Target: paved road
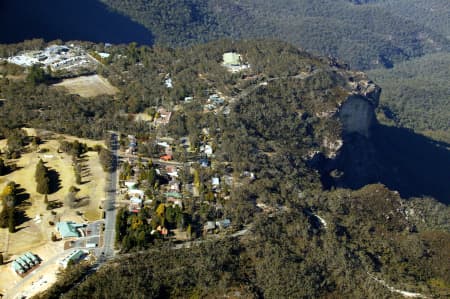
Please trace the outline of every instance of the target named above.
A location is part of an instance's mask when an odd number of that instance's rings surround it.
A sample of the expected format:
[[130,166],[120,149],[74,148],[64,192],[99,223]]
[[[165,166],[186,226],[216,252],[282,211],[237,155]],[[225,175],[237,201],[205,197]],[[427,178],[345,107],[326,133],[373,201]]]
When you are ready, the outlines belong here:
[[117,134],[111,133],[110,147],[113,155],[112,164],[114,171],[110,174],[109,187],[107,191],[106,201],[104,206],[105,210],[105,226],[103,247],[101,251],[102,252],[98,251],[103,258],[108,259],[113,257],[115,253],[114,248],[115,236],[116,208],[115,210],[116,190],[117,186],[118,146]]

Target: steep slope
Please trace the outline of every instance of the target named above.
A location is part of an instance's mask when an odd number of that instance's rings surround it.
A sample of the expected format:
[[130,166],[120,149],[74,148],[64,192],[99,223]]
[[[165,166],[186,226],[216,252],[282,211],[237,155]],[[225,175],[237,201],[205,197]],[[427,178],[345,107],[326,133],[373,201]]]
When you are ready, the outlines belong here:
[[[396,62],[404,60],[431,52],[449,49],[449,40],[442,35],[442,31],[428,27],[412,18],[407,18],[397,13],[390,7],[381,5],[356,5],[345,0],[333,1],[285,0],[274,2],[260,0],[254,1],[220,1],[192,0],[174,3],[165,1],[147,1],[137,0],[127,1],[101,0],[105,3],[143,24],[154,33],[157,42],[172,45],[180,45],[201,41],[210,40],[225,36],[236,38],[245,37],[275,37],[300,45],[308,50],[325,55],[332,55],[350,63],[353,68],[369,68],[382,65],[390,67]],[[439,24],[446,24],[445,13],[437,16]]]
[[367,3],[373,4],[393,12],[396,14],[429,28],[436,32],[438,32],[450,39],[450,28],[449,24],[450,14],[450,3],[445,0],[429,0],[425,1],[421,0],[368,0]]
[[387,70],[375,70],[368,72],[369,76],[375,81],[382,86],[384,91],[381,98],[381,104],[383,108],[382,115],[384,120],[389,123],[394,124],[413,129],[439,139],[445,140],[448,144],[450,141],[450,112],[448,108],[450,103],[450,83],[448,79],[450,76],[450,54],[444,53],[440,53],[425,56],[421,58],[398,64],[393,69]]

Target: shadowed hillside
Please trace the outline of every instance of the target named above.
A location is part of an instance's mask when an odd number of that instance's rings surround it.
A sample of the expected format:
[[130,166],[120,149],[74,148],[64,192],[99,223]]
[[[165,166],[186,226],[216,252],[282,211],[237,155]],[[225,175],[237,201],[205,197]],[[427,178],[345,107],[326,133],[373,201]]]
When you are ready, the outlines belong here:
[[379,125],[373,131],[370,139],[355,134],[346,137],[343,148],[337,159],[324,164],[327,172],[332,171],[341,175],[333,179],[328,175],[323,175],[322,180],[328,188],[332,186],[346,187],[354,189],[358,189],[367,184],[380,182],[392,190],[397,190],[402,197],[414,197],[431,196],[443,203],[450,204],[450,156],[449,145],[441,142],[437,142],[421,135],[416,134],[408,129]]

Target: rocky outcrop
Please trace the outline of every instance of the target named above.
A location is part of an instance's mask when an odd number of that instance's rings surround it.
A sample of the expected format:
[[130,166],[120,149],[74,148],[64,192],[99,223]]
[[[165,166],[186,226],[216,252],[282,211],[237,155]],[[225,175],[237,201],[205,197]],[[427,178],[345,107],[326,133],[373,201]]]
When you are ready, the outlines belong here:
[[346,134],[357,133],[368,138],[370,134],[370,129],[376,124],[375,109],[378,105],[381,92],[381,88],[379,87],[371,81],[367,80],[364,74],[357,72],[356,75],[362,79],[355,81],[353,77],[351,77],[349,85],[352,90],[351,94],[341,106],[338,114],[343,126],[343,133]]

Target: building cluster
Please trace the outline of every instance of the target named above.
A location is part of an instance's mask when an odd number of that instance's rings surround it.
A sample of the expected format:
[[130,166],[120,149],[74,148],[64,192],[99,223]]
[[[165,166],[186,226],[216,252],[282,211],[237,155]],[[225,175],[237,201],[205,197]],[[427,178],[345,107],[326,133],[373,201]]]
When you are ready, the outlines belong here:
[[43,50],[33,51],[26,51],[14,56],[8,58],[7,62],[15,64],[25,67],[29,67],[33,65],[40,65],[44,67],[50,67],[52,71],[65,70],[73,70],[83,68],[95,67],[98,63],[97,61],[85,52],[85,50],[74,45],[51,45]]
[[18,275],[23,276],[27,274],[29,272],[34,269],[39,265],[41,261],[38,256],[30,252],[28,252],[16,258],[11,264],[11,267],[13,271],[17,273]]

